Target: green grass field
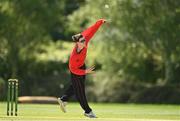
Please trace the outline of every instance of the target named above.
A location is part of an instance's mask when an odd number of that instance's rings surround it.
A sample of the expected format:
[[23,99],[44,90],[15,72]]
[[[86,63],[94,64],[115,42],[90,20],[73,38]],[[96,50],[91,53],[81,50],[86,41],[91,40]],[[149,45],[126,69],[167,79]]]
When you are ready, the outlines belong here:
[[59,107],[59,105],[35,104],[19,104],[18,112],[19,116],[15,117],[16,116],[10,117],[6,116],[6,103],[4,103],[0,102],[0,121],[84,121],[88,120],[89,121],[93,120],[100,121],[180,121],[180,105],[156,105],[126,104],[98,104],[90,103],[91,106],[98,117],[97,119],[90,119],[83,116],[83,112],[78,103],[69,103],[67,107],[67,113],[62,113]]

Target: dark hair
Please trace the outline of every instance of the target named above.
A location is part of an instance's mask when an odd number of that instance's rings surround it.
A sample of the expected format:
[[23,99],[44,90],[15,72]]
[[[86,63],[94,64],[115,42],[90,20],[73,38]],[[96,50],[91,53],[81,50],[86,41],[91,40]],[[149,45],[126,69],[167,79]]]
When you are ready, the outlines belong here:
[[81,35],[83,34],[78,33],[80,34],[73,35],[72,38],[74,42],[78,42],[80,38],[84,37]]

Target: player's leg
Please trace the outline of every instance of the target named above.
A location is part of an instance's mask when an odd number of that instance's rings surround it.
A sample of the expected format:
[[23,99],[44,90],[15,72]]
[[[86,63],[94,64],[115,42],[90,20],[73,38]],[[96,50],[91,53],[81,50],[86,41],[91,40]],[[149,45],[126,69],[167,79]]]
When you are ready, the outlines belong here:
[[68,101],[70,97],[74,95],[74,90],[72,85],[71,83],[68,89],[67,89],[63,96],[60,96],[62,97],[57,99],[59,100],[57,100],[60,105],[61,110],[64,112],[66,112],[66,108],[67,102]]
[[84,85],[85,80],[85,76],[81,76],[73,74],[71,74],[72,82],[74,88],[75,94],[81,106],[85,112],[84,115],[91,118],[95,118],[96,117],[94,113],[93,113],[91,108],[89,106],[86,98],[85,91],[85,83]]

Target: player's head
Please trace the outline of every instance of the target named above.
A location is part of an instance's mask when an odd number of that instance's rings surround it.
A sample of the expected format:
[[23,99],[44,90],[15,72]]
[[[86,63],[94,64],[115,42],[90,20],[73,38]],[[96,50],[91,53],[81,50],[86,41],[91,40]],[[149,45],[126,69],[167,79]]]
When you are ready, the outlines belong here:
[[82,36],[82,34],[78,33],[80,34],[73,35],[72,38],[74,42],[80,41],[79,40]]
[[76,42],[79,48],[83,48],[87,45],[85,45],[85,40],[83,36],[81,35],[83,34],[78,33],[80,34],[73,35],[72,38],[74,42]]

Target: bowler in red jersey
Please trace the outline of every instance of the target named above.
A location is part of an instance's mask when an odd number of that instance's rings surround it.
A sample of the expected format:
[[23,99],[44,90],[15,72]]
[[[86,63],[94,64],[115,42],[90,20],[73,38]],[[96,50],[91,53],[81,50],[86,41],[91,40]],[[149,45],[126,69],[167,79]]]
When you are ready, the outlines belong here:
[[88,104],[87,99],[85,93],[85,82],[86,74],[89,74],[94,72],[95,67],[93,66],[89,68],[86,68],[85,62],[88,46],[88,44],[90,40],[103,23],[107,22],[106,21],[105,19],[100,19],[96,21],[97,22],[82,32],[73,36],[72,37],[72,38],[75,43],[74,47],[71,53],[69,60],[69,68],[71,75],[71,83],[69,87],[61,98],[58,98],[58,101],[63,112],[66,112],[66,108],[65,107],[70,97],[74,95],[74,93],[76,97],[81,106],[84,111],[84,115],[90,118],[96,118],[96,116]]

